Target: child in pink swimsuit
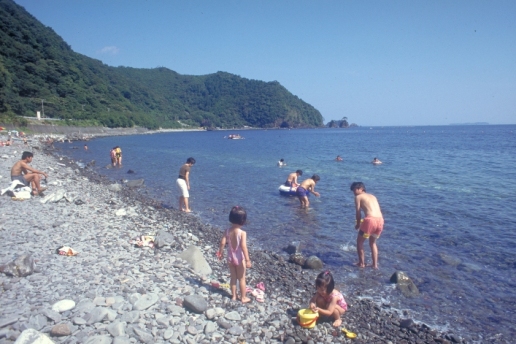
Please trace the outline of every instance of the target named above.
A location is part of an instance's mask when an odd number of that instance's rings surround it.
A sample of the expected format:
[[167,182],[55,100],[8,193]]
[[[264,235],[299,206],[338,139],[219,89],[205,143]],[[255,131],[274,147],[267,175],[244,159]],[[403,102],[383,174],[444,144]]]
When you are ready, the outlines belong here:
[[227,260],[230,271],[230,286],[232,294],[232,300],[238,300],[236,284],[238,279],[241,295],[240,300],[244,303],[250,302],[252,300],[246,297],[246,268],[251,268],[251,263],[248,252],[246,242],[246,232],[239,228],[246,223],[246,212],[241,206],[236,206],[231,209],[229,220],[232,223],[231,227],[226,230],[221,240],[219,249],[217,253],[219,260],[222,259],[224,247],[228,244],[227,253],[228,257]]
[[334,320],[333,325],[335,327],[339,327],[342,322],[341,317],[347,309],[347,305],[343,296],[338,290],[334,289],[334,279],[330,271],[324,271],[317,276],[316,283],[316,292],[310,301],[310,309],[315,312],[317,312],[321,315],[330,317]]

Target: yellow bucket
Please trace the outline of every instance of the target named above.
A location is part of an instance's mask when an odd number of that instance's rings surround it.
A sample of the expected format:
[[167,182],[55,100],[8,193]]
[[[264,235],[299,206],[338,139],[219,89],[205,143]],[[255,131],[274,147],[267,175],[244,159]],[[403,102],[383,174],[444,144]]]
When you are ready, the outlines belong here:
[[297,320],[301,327],[306,328],[313,328],[316,324],[317,318],[318,320],[319,314],[316,312],[314,312],[310,309],[302,309],[298,311]]

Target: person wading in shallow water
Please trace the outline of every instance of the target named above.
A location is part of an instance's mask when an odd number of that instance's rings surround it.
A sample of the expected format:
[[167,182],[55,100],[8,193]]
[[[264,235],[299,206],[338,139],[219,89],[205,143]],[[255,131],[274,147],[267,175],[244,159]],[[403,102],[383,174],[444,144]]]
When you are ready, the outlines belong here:
[[[359,230],[357,237],[357,247],[358,261],[357,266],[362,268],[365,267],[365,257],[363,244],[366,239],[369,239],[369,244],[371,249],[372,261],[372,269],[378,269],[378,251],[376,242],[383,230],[384,222],[383,216],[377,199],[374,195],[366,193],[365,185],[361,182],[355,182],[350,185],[350,190],[354,193],[355,197],[356,222],[355,229]],[[364,219],[362,223],[361,219],[361,212],[364,211]]]
[[181,166],[178,177],[176,183],[178,187],[181,194],[179,198],[179,210],[186,212],[191,212],[191,209],[189,207],[189,193],[190,187],[189,176],[191,167],[195,164],[196,160],[192,157],[189,157],[184,165]]

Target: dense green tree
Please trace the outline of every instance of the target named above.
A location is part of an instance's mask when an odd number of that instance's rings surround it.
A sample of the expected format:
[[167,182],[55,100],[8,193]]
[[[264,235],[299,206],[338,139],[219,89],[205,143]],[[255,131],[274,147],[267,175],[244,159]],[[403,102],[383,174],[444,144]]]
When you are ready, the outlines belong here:
[[200,76],[181,75],[167,68],[141,69],[126,67],[110,67],[99,61],[74,52],[68,44],[50,28],[43,25],[21,7],[10,0],[0,0],[0,120],[12,120],[17,116],[34,116],[44,100],[46,117],[67,119],[90,120],[111,127],[145,126],[149,128],[181,126],[180,122],[194,126],[217,127],[240,127],[245,125],[257,127],[311,127],[322,126],[322,116],[315,108],[293,95],[276,81],[268,82],[246,79],[239,76],[224,72]]

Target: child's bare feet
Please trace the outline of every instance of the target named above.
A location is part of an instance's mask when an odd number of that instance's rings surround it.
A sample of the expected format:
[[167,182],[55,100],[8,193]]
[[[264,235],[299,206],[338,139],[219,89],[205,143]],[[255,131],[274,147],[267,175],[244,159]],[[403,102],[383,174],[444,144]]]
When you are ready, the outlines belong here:
[[336,320],[333,322],[333,327],[338,327],[342,324],[342,320],[340,318]]
[[356,265],[354,266],[356,266],[360,268],[365,268],[365,264],[363,263],[358,262],[354,264]]
[[246,297],[245,297],[241,299],[241,302],[244,303],[248,303],[252,300],[250,298]]

